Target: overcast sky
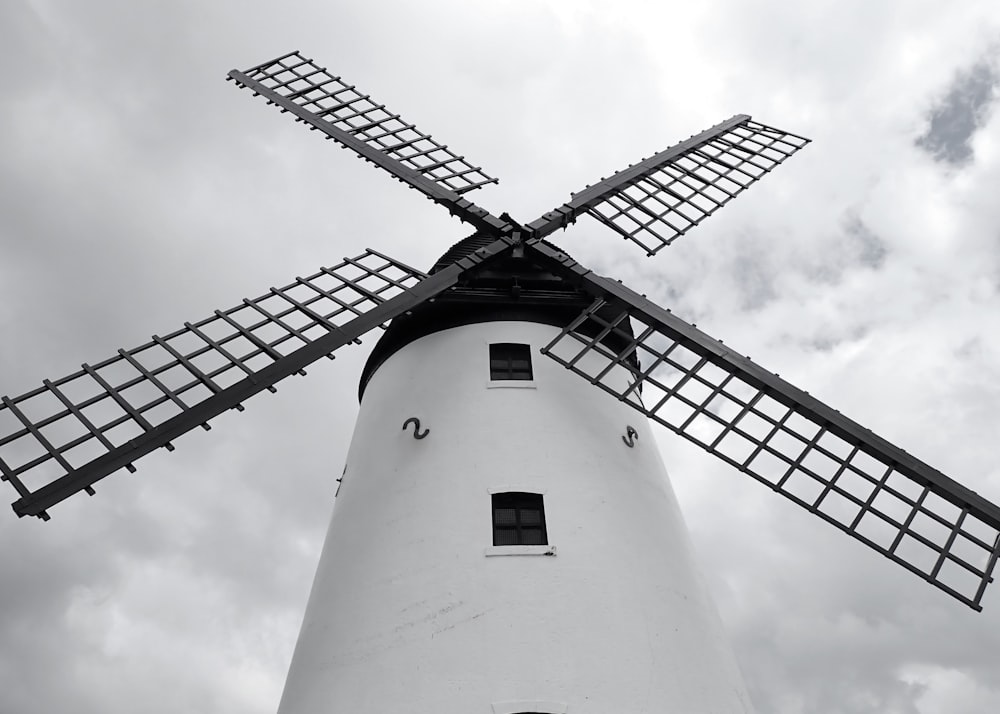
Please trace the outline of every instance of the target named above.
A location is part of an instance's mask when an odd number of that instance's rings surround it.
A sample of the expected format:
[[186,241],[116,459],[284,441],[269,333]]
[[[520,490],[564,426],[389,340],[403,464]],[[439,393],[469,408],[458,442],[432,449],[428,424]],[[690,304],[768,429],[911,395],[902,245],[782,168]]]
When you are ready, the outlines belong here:
[[[698,229],[652,260],[588,218],[555,239],[583,263],[619,279],[993,501],[1000,501],[1000,211],[1000,8],[995,1],[654,2],[309,2],[12,0],[0,4],[0,393],[15,395],[142,342],[371,246],[424,269],[467,229],[428,201],[223,80],[225,73],[300,48],[502,180],[472,198],[528,222],[591,182],[738,112],[812,138],[814,143]],[[229,414],[142,462],[136,475],[118,474],[53,509],[51,523],[0,515],[0,712],[274,712],[280,695],[356,413],[356,381],[371,340]],[[1000,710],[1000,587],[986,593],[983,614],[965,606],[665,431],[659,441],[693,534],[697,552],[761,714],[977,714]]]

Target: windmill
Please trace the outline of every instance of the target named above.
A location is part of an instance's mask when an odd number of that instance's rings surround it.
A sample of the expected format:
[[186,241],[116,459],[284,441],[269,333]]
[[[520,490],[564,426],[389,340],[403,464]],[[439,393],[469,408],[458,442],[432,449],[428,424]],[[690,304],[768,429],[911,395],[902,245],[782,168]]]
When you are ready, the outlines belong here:
[[[474,235],[450,249],[427,275],[373,250],[145,343],[15,398],[3,398],[0,408],[0,472],[17,491],[16,513],[46,518],[53,505],[122,468],[134,470],[134,461],[230,409],[391,320],[362,375],[362,411],[342,482],[343,490],[286,692],[285,711],[305,710],[312,698],[350,695],[346,682],[317,671],[316,662],[333,662],[357,681],[354,691],[397,690],[331,646],[368,637],[352,655],[384,673],[393,656],[427,645],[408,639],[423,620],[394,622],[402,640],[377,640],[387,622],[372,624],[349,607],[387,572],[403,573],[403,560],[428,556],[412,533],[382,531],[359,543],[365,520],[413,523],[413,511],[452,504],[443,486],[458,487],[455,458],[478,475],[526,457],[547,463],[547,474],[515,473],[481,486],[482,511],[457,514],[493,531],[493,545],[477,543],[476,557],[523,589],[528,571],[539,617],[559,631],[551,613],[558,590],[538,599],[548,563],[574,562],[573,538],[607,520],[628,535],[624,515],[656,534],[682,540],[668,499],[639,519],[643,489],[611,504],[577,500],[570,509],[555,478],[576,479],[580,491],[599,495],[602,482],[620,496],[625,474],[645,489],[662,474],[643,415],[686,438],[977,610],[996,561],[1000,511],[985,500],[613,280],[594,275],[545,239],[586,213],[652,255],[747,188],[807,142],[739,115],[595,184],[530,224],[495,216],[462,197],[494,179],[311,61],[293,53],[229,77],[428,196],[475,229]],[[720,700],[687,689],[674,703],[740,711],[744,699],[705,602],[682,614],[706,641],[684,640],[684,655],[733,689]],[[683,544],[628,540],[628,551],[652,558],[667,550],[686,599],[704,597],[691,578]],[[473,612],[456,596],[428,613],[455,630],[476,630],[494,614]],[[556,711],[567,703],[555,695],[520,693],[493,700],[495,711]],[[533,654],[496,675],[500,681],[537,667],[536,654],[560,644],[531,641]],[[640,624],[617,612],[622,628],[680,626],[667,606]],[[405,482],[387,480],[380,468],[396,457],[406,464]],[[643,572],[641,589],[666,597],[667,579]],[[469,658],[470,671],[487,671],[465,644],[436,650]],[[627,712],[635,703],[599,689],[593,697]],[[678,644],[659,642],[649,650],[676,665]],[[365,616],[393,601],[384,588],[363,605]],[[615,656],[619,686],[641,662]],[[499,645],[517,644],[526,633],[513,626]],[[459,389],[465,368],[483,376]],[[639,572],[647,561],[635,555],[625,574]],[[596,610],[566,608],[573,622]],[[431,587],[411,571],[407,587]],[[518,615],[532,623],[529,598]],[[604,473],[587,465],[595,462],[615,467]],[[496,558],[511,554],[551,558]]]

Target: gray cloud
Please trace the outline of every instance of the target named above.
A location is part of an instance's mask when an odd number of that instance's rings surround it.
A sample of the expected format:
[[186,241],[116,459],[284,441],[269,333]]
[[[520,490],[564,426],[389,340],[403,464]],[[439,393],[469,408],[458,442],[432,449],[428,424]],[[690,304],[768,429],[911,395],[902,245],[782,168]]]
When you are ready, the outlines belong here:
[[883,265],[886,259],[887,249],[884,243],[864,222],[857,214],[850,214],[845,221],[845,229],[847,234],[852,240],[851,251],[862,264],[873,269],[877,269]]
[[931,110],[928,117],[928,125],[924,134],[917,138],[916,144],[933,156],[936,160],[956,166],[960,166],[973,159],[972,137],[985,123],[995,101],[1000,80],[1000,74],[995,65],[988,60],[983,60],[974,65],[971,69],[957,73],[947,92]]

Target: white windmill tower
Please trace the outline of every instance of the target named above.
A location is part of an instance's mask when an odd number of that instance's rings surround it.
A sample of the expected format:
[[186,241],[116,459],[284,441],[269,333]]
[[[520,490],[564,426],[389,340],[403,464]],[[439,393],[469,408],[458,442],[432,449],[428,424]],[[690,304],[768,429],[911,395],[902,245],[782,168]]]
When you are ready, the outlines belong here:
[[311,61],[292,53],[229,77],[428,196],[476,230],[446,253],[428,275],[373,251],[270,292],[28,392],[0,405],[0,475],[17,490],[16,513],[48,518],[47,509],[135,460],[227,410],[390,320],[361,377],[361,408],[331,525],[281,706],[286,714],[325,711],[556,712],[751,711],[739,674],[691,560],[683,526],[646,418],[661,423],[977,610],[999,553],[1000,509],[615,281],[595,275],[543,239],[587,213],[652,254],[715,211],[806,143],[804,139],[737,116],[603,180],[530,224],[491,214],[461,196],[495,180]]

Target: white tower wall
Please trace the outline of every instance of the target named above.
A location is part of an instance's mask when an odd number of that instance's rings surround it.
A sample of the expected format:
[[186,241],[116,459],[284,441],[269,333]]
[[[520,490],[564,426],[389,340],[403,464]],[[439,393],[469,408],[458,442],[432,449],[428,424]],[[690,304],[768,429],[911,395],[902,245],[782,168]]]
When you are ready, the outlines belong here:
[[[367,386],[323,553],[279,710],[280,714],[366,713],[509,714],[516,712],[565,712],[569,714],[706,713],[741,714],[752,710],[733,657],[695,566],[679,510],[645,417],[537,352],[557,334],[556,328],[530,322],[488,322],[432,333],[405,346],[377,369]],[[543,494],[549,547],[492,546],[491,492],[523,491]],[[531,344],[534,382],[489,382],[488,345],[493,341]],[[430,433],[420,441],[401,426],[412,416]],[[621,440],[630,424],[638,433],[635,449]]]

